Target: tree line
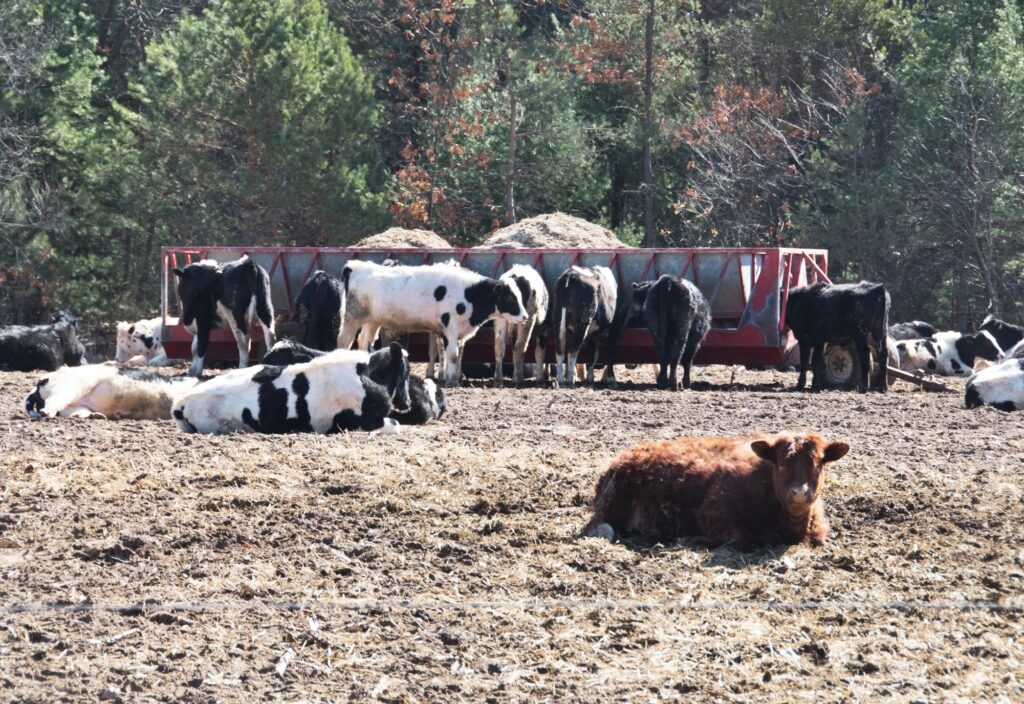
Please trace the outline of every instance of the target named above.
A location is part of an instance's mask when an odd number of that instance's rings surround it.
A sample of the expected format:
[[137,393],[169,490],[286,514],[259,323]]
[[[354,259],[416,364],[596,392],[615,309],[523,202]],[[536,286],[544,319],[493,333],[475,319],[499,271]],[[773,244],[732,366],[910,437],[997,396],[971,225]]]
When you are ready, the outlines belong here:
[[1019,321],[1021,314],[1024,61],[1020,2],[943,0],[281,0],[9,0],[0,11],[0,323],[30,321],[59,302],[96,319],[152,313],[158,297],[158,254],[161,244],[344,245],[391,225],[430,228],[457,245],[473,245],[494,227],[558,209],[606,225],[632,246],[827,246],[834,280],[883,280],[892,291],[895,318],[924,318],[965,331],[989,312]]

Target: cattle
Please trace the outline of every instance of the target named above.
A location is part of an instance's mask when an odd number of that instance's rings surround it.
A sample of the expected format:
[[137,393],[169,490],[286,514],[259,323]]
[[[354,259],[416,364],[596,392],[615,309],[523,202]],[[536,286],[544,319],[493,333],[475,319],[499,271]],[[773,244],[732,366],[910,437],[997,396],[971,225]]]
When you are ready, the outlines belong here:
[[[390,417],[405,425],[418,425],[440,419],[448,409],[442,389],[431,379],[424,379],[414,374],[409,375],[409,410],[404,412],[393,411]],[[279,340],[263,359],[263,363],[282,366],[305,362],[328,354],[288,340]],[[372,373],[371,380],[379,381]]]
[[212,260],[205,260],[172,270],[178,278],[178,293],[183,309],[181,321],[188,331],[193,334],[191,375],[198,376],[202,373],[211,330],[215,328],[229,328],[237,344],[240,369],[248,365],[252,328],[257,322],[262,326],[267,350],[274,345],[275,333],[269,274],[247,256],[222,265]]
[[594,515],[582,533],[587,536],[613,539],[616,535],[629,533],[665,541],[693,537],[693,542],[713,546],[729,545],[741,549],[762,545],[791,544],[823,545],[829,533],[821,495],[825,466],[842,458],[850,448],[845,442],[827,442],[817,435],[783,434],[745,438],[685,438],[641,445],[619,455],[597,483],[594,502]]
[[504,319],[515,324],[524,323],[526,314],[518,287],[508,282],[488,278],[464,268],[443,265],[421,266],[385,266],[363,261],[348,261],[342,277],[346,288],[346,314],[339,342],[341,348],[348,348],[358,334],[369,348],[381,327],[386,327],[391,333],[426,332],[440,335],[444,348],[443,376],[446,386],[459,386],[459,362],[463,345],[487,320]]
[[657,389],[678,389],[677,368],[681,361],[683,368],[682,388],[689,389],[691,385],[690,375],[693,360],[711,325],[711,314],[709,305],[700,290],[691,282],[664,274],[655,281],[633,283],[633,307],[641,309],[646,324],[652,335],[658,360]]
[[577,358],[588,336],[595,335],[594,357],[587,369],[587,383],[593,384],[595,367],[599,356],[599,340],[606,343],[605,369],[602,381],[610,386],[615,384],[613,359],[619,324],[618,289],[616,279],[609,268],[601,266],[587,268],[573,265],[559,276],[552,291],[552,301],[545,326],[548,335],[557,335],[556,386],[574,387]]
[[1002,352],[994,337],[988,331],[981,331],[973,335],[966,335],[953,331],[944,331],[926,339],[914,340],[904,340],[896,343],[900,369],[909,372],[920,371],[949,376],[970,376],[978,359],[993,361],[1000,359]]
[[888,327],[889,337],[896,341],[918,339],[930,337],[936,333],[934,326],[926,322],[920,321],[912,321],[893,324]]
[[122,321],[116,324],[117,337],[116,341],[115,362],[155,366],[161,366],[167,364],[169,360],[162,344],[162,321],[160,317],[147,320],[142,320],[132,323]]
[[[525,382],[525,361],[526,349],[531,337],[535,337],[534,361],[542,370],[546,370],[544,363],[545,352],[543,337],[536,328],[544,322],[547,316],[549,297],[546,285],[538,272],[531,267],[524,265],[515,265],[503,274],[500,279],[518,287],[527,317],[523,323],[517,324],[501,319],[495,320],[494,343],[495,356],[494,381],[495,387],[502,387],[504,378],[504,361],[507,339],[513,338],[513,383],[519,385]],[[538,384],[546,385],[546,375],[539,375]]]
[[62,311],[55,316],[51,324],[28,326],[9,326],[0,328],[0,370],[11,371],[32,371],[36,370],[53,371],[64,365],[77,366],[85,363],[85,350],[77,337],[77,321],[70,313]]
[[324,351],[330,351],[336,348],[345,312],[345,295],[343,282],[332,277],[322,270],[318,270],[311,275],[300,291],[296,304],[301,343],[307,347]]
[[1024,339],[1024,327],[1019,326],[1007,323],[989,314],[984,320],[978,331],[986,331],[991,334],[1001,349],[1008,350],[1012,348]]
[[[794,334],[800,347],[800,371],[796,388],[804,389],[809,360],[815,368],[826,343],[854,342],[859,364],[858,390],[864,394],[868,388],[870,362],[869,343],[876,347],[876,358],[880,360],[888,359],[887,336],[890,298],[883,285],[863,281],[857,284],[834,285],[819,283],[790,290],[785,315],[785,324]],[[886,392],[888,385],[887,374],[880,374],[879,379],[880,390]],[[812,386],[821,386],[816,375]]]
[[63,417],[150,420],[165,420],[171,418],[171,407],[174,400],[197,384],[199,380],[194,377],[172,377],[138,369],[119,367],[115,364],[107,363],[62,368],[38,381],[34,390],[25,400],[26,411],[30,417]]
[[258,365],[250,369],[233,370],[198,386],[178,399],[172,408],[172,415],[179,427],[186,432],[213,434],[252,432],[275,434],[305,432],[330,433],[346,430],[377,430],[389,424],[388,416],[394,409],[407,411],[409,407],[409,364],[405,351],[396,343],[387,348],[371,353],[348,350],[337,350],[307,362],[285,366]]
[[1024,358],[1012,357],[1000,363],[977,372],[967,382],[965,392],[965,404],[968,409],[988,405],[1003,411],[1024,410]]

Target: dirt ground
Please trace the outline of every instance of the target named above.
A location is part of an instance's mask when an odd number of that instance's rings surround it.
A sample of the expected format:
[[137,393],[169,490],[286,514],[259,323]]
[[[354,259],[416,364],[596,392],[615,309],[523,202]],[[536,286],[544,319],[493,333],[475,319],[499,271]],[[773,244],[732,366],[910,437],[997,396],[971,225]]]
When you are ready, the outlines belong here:
[[[29,421],[21,405],[39,374],[0,374],[0,698],[6,701],[510,701],[660,701],[691,697],[697,701],[1024,701],[1022,610],[1024,606],[1024,414],[964,410],[962,393],[921,393],[899,382],[890,394],[793,393],[793,373],[710,366],[698,371],[696,391],[656,392],[647,369],[634,371],[620,390],[459,389],[449,393],[450,412],[441,422],[392,435],[202,437],[181,434],[170,422]],[[751,552],[615,543],[578,537],[597,476],[616,453],[645,439],[805,428],[848,441],[854,449],[830,473],[824,494],[834,533],[828,545]]]

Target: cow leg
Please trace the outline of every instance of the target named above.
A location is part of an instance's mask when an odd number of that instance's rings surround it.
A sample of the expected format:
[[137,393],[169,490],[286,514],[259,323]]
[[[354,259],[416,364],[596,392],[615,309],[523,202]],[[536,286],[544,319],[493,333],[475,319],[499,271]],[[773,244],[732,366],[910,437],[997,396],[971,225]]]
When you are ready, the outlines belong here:
[[168,357],[165,349],[161,346],[158,353],[147,361],[147,365],[154,366],[162,366],[168,364]]
[[811,349],[810,364],[812,372],[812,390],[820,390],[822,387],[821,383],[822,381],[814,371],[820,367],[821,360],[824,350],[824,343],[813,346]]
[[869,384],[870,368],[870,354],[866,336],[861,335],[856,337],[855,341],[855,349],[857,350],[859,367],[859,374],[858,391],[861,393],[867,393]]
[[806,377],[812,347],[807,342],[798,340],[800,355],[800,366],[798,379],[796,389],[804,389],[806,385]]
[[453,335],[446,338],[443,372],[444,382],[446,387],[453,388],[459,386],[459,369],[458,365],[460,354],[459,344],[456,337]]
[[369,352],[373,352],[375,343],[380,332],[381,326],[372,322],[365,322],[361,328],[359,334],[360,339],[358,344]]
[[58,414],[60,417],[86,419],[101,419],[106,420],[106,416],[101,413],[96,412],[86,406],[69,406],[64,409]]
[[878,361],[880,368],[881,376],[880,385],[880,389],[884,394],[888,389],[888,365],[889,355],[887,335],[884,330],[880,340],[876,341],[876,346],[878,353]]
[[522,325],[516,326],[515,331],[515,338],[513,348],[513,383],[518,386],[525,382],[525,358],[527,346],[535,328],[535,322],[532,320]]
[[592,359],[590,363],[587,367],[586,380],[587,385],[594,386],[594,375],[597,363],[598,363],[600,345],[596,339],[594,342],[594,350]]
[[351,317],[345,318],[337,339],[337,349],[347,350],[350,349],[361,327],[362,322]]
[[205,357],[208,348],[210,331],[209,327],[204,325],[198,328],[197,333],[193,338],[192,347],[192,353],[193,357],[190,372],[191,375],[197,377],[201,375],[203,370]]
[[686,344],[682,354],[683,376],[683,388],[688,389],[691,387],[691,371],[693,360],[699,348],[701,340],[701,332],[694,325],[690,330],[686,340]]
[[501,321],[496,321],[494,332],[494,343],[495,365],[493,379],[495,388],[501,388],[503,385],[503,362],[505,355],[507,338],[510,326],[509,324]]
[[438,359],[438,352],[441,347],[441,342],[437,335],[433,333],[429,333],[427,342],[428,346],[428,363],[426,371],[426,378],[431,379],[435,379],[435,364]]
[[545,387],[549,377],[549,370],[546,361],[546,338],[543,326],[538,325],[537,336],[535,347],[535,352],[534,356],[537,369],[537,382],[538,386]]
[[556,381],[555,386],[560,387],[565,384],[568,360],[568,335],[567,312],[565,308],[561,312],[561,317],[558,332],[556,360]]

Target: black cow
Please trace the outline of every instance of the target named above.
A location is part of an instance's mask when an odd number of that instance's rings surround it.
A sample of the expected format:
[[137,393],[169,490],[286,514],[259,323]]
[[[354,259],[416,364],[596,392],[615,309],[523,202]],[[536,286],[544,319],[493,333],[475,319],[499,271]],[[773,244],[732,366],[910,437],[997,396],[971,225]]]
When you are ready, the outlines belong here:
[[[557,335],[556,386],[566,385],[571,388],[575,385],[575,367],[578,356],[588,336],[594,334],[606,342],[605,370],[602,381],[612,387],[615,383],[613,360],[618,328],[618,289],[616,280],[610,269],[599,265],[591,268],[572,266],[557,278],[552,293],[552,300],[544,327],[546,335]],[[592,384],[600,346],[596,339],[593,359],[588,367],[586,382]]]
[[[792,331],[800,346],[800,370],[797,388],[804,388],[809,359],[816,365],[826,343],[844,343],[852,340],[856,348],[860,368],[859,391],[864,394],[868,389],[870,361],[869,342],[874,343],[879,361],[888,359],[887,340],[888,318],[890,299],[884,285],[867,282],[855,284],[834,285],[819,283],[790,290],[784,323]],[[887,374],[880,374],[879,379],[880,389],[886,392],[888,384]],[[815,374],[814,387],[820,386]]]
[[230,329],[238,347],[240,369],[248,365],[251,327],[258,321],[263,328],[266,348],[273,347],[275,337],[269,274],[246,255],[237,260],[221,265],[210,259],[172,270],[178,278],[178,293],[184,310],[180,320],[194,336],[192,346],[193,358],[190,373],[194,376],[201,375],[211,330],[216,327]]
[[297,301],[297,311],[301,342],[307,347],[324,351],[331,351],[337,347],[337,342],[345,312],[345,292],[343,282],[332,277],[322,270],[317,270],[306,282],[300,292]]
[[989,315],[984,320],[979,330],[988,332],[993,336],[1001,349],[1007,352],[1024,339],[1024,328],[1016,325],[1010,324]]
[[85,351],[77,336],[77,321],[70,313],[62,311],[55,316],[52,324],[31,326],[11,326],[0,328],[0,369],[8,371],[28,371],[39,370],[54,371],[63,365],[76,366],[83,364]]
[[920,321],[911,321],[890,325],[888,329],[890,337],[895,341],[908,340],[913,340],[931,337],[936,334],[936,330],[934,326],[926,322]]
[[711,324],[711,314],[709,305],[700,290],[691,282],[663,274],[658,280],[633,284],[633,307],[642,309],[644,320],[653,337],[659,364],[657,383],[659,389],[678,389],[677,368],[681,361],[683,368],[683,388],[690,389],[690,374],[693,360]]

